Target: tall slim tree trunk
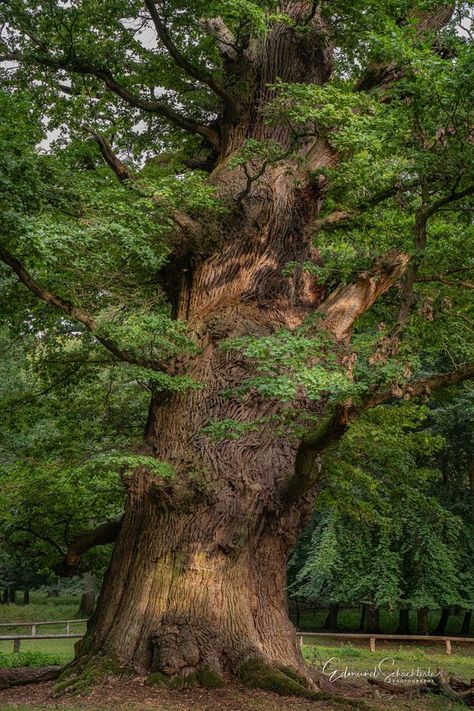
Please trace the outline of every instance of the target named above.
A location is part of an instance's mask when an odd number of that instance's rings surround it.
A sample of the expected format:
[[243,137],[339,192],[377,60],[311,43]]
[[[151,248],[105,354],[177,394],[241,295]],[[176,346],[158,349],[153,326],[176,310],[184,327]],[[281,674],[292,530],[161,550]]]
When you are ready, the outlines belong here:
[[472,618],[472,610],[466,610],[464,614],[461,630],[461,634],[464,635],[468,635],[470,634],[470,630]]
[[82,617],[88,618],[94,613],[97,590],[97,578],[93,573],[87,572],[83,574],[83,593],[81,597],[78,614]]
[[443,608],[441,614],[440,619],[436,628],[434,629],[432,634],[439,635],[445,635],[447,627],[451,613],[451,608]]
[[330,604],[329,607],[327,616],[323,626],[323,628],[329,630],[334,631],[338,631],[338,622],[339,604]]
[[358,631],[363,632],[365,628],[366,619],[367,611],[367,606],[364,602],[361,606],[360,620],[359,623]]
[[417,614],[417,633],[420,635],[429,635],[428,618],[428,607],[423,607],[418,609]]
[[298,596],[293,597],[295,604],[295,620],[296,628],[299,629],[300,627],[300,609],[299,600]]
[[379,608],[374,605],[367,605],[367,633],[380,633],[379,612]]
[[407,608],[400,608],[399,613],[399,622],[398,627],[396,633],[399,634],[410,634],[410,630],[409,609]]

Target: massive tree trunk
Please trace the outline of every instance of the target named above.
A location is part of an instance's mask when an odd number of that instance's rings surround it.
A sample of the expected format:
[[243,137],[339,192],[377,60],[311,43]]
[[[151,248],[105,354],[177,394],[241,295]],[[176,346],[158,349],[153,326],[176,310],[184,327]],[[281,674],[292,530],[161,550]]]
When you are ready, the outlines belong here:
[[[167,483],[142,470],[127,479],[128,501],[118,540],[88,636],[79,646],[79,656],[104,648],[122,662],[143,671],[151,669],[169,678],[195,675],[207,669],[219,674],[240,673],[249,659],[274,667],[290,667],[303,674],[305,667],[286,609],[285,572],[287,558],[311,514],[318,486],[319,460],[313,450],[301,449],[293,436],[276,431],[273,422],[286,411],[284,402],[252,392],[229,397],[252,373],[253,365],[240,354],[223,352],[219,342],[232,336],[273,334],[282,327],[293,328],[317,308],[322,296],[313,278],[299,271],[287,277],[282,269],[289,260],[300,264],[311,257],[311,226],[317,203],[312,189],[301,190],[297,165],[269,168],[225,222],[220,249],[183,273],[175,313],[187,322],[199,349],[199,355],[177,359],[169,371],[188,374],[206,386],[183,394],[157,393],[150,408],[144,451],[172,465],[177,475]],[[346,337],[357,315],[397,279],[407,260],[393,254],[389,261],[340,292],[322,312],[322,323],[334,337]],[[212,421],[228,419],[250,424],[259,418],[264,423],[259,430],[245,432],[238,440],[216,441],[202,429]],[[222,194],[240,194],[244,174],[220,165],[212,175]],[[299,399],[292,416],[321,414],[323,406]],[[306,478],[288,487],[299,467]]]
[[[282,327],[296,328],[321,302],[321,289],[300,267],[312,257],[312,225],[317,213],[318,193],[308,179],[310,169],[331,159],[325,145],[312,146],[312,156],[303,169],[297,160],[284,160],[269,166],[254,181],[248,177],[261,172],[261,162],[230,169],[229,158],[249,138],[274,138],[287,150],[291,139],[285,127],[268,127],[258,111],[270,96],[266,85],[275,80],[319,82],[328,74],[320,42],[301,44],[292,29],[278,24],[266,39],[252,49],[253,56],[235,65],[233,71],[245,77],[250,90],[240,103],[240,115],[224,118],[219,157],[210,179],[230,211],[216,225],[202,227],[202,241],[211,245],[208,254],[188,256],[184,245],[179,269],[174,270],[169,294],[176,316],[187,322],[200,354],[175,361],[168,372],[187,374],[204,384],[204,389],[181,394],[158,393],[150,408],[144,451],[173,466],[177,475],[167,486],[143,470],[127,479],[128,502],[113,557],[87,637],[78,646],[79,657],[104,648],[121,662],[143,671],[152,670],[168,677],[196,674],[203,670],[235,674],[252,659],[274,666],[287,666],[304,673],[304,664],[285,605],[285,570],[287,558],[311,512],[316,492],[315,484],[296,503],[286,500],[283,491],[294,471],[297,443],[289,436],[276,435],[270,424],[260,431],[246,433],[238,440],[215,441],[202,430],[211,421],[231,418],[245,424],[261,417],[270,420],[283,412],[283,404],[251,392],[241,397],[226,397],[223,391],[237,388],[252,372],[252,365],[237,354],[224,353],[218,343],[232,336],[273,334]],[[283,274],[288,261],[300,265],[290,277]],[[306,12],[305,4],[290,11]],[[305,401],[299,407],[314,411]]]
[[[270,425],[234,440],[215,441],[202,430],[211,420],[232,418],[244,423],[259,417],[277,416],[283,405],[250,392],[241,399],[224,396],[224,390],[240,384],[252,369],[240,356],[223,353],[218,342],[225,336],[272,332],[283,324],[301,320],[300,310],[305,314],[306,291],[293,288],[291,296],[286,291],[288,283],[270,263],[279,248],[268,245],[269,237],[248,227],[245,240],[229,239],[225,256],[217,255],[196,270],[185,301],[186,315],[202,353],[187,364],[176,363],[176,370],[184,366],[189,374],[207,385],[204,389],[181,394],[157,395],[151,407],[144,451],[173,466],[177,475],[166,484],[143,470],[126,480],[129,501],[89,634],[79,648],[79,654],[104,648],[124,663],[143,671],[150,670],[172,676],[192,676],[206,669],[218,674],[237,673],[248,659],[259,659],[270,665],[290,666],[303,672],[304,665],[293,628],[287,616],[285,567],[287,558],[311,512],[317,487],[313,487],[296,504],[285,501],[283,490],[294,469],[297,442],[276,434]],[[280,215],[273,228],[272,239],[291,238],[288,215]],[[280,301],[276,307],[269,298],[276,293]],[[268,254],[257,243],[267,242]]]

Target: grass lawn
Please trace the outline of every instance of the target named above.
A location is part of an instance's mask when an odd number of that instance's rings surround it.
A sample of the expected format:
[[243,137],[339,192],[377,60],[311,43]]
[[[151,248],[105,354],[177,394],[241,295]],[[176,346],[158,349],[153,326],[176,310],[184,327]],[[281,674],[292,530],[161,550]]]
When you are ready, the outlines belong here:
[[367,672],[372,670],[380,664],[382,672],[388,674],[398,670],[408,672],[418,668],[422,671],[431,670],[434,674],[438,668],[457,675],[468,680],[474,676],[474,645],[464,645],[463,650],[459,644],[459,652],[448,655],[443,652],[444,647],[436,645],[428,645],[422,648],[418,645],[408,644],[403,645],[378,642],[376,652],[372,653],[365,647],[338,642],[333,644],[325,640],[323,644],[305,644],[303,651],[306,661],[321,669],[326,664],[325,673],[330,674],[336,670],[343,674],[347,666],[347,672]]
[[26,605],[18,604],[15,605],[11,604],[0,605],[0,623],[9,622],[64,620],[78,618],[78,612],[80,600],[80,596],[76,595],[61,595],[58,597],[48,597],[45,593],[34,591],[30,592],[30,604]]

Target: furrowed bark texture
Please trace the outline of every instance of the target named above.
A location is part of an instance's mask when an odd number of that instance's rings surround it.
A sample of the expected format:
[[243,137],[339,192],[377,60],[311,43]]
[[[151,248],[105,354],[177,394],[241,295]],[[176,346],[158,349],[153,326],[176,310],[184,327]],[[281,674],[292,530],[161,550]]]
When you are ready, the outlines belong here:
[[[295,505],[289,507],[280,493],[293,470],[297,444],[266,430],[247,434],[236,441],[214,441],[201,431],[210,421],[230,418],[243,422],[279,414],[282,404],[250,392],[240,398],[225,396],[224,391],[240,385],[252,372],[252,365],[238,355],[224,352],[218,345],[225,337],[270,334],[283,326],[294,328],[320,304],[321,293],[313,279],[297,268],[292,276],[283,276],[283,267],[290,261],[300,265],[312,258],[311,227],[316,216],[317,194],[308,181],[308,168],[333,159],[325,145],[313,150],[312,163],[303,170],[295,160],[268,166],[255,181],[261,163],[229,169],[229,157],[249,138],[275,138],[287,149],[291,140],[285,127],[267,127],[259,111],[271,95],[266,85],[276,80],[321,82],[330,71],[322,42],[301,44],[293,30],[280,24],[229,69],[229,84],[243,82],[248,86],[238,116],[224,117],[221,129],[221,154],[211,178],[220,196],[231,208],[208,236],[211,247],[206,254],[188,260],[183,247],[183,269],[174,272],[174,285],[170,292],[176,315],[187,322],[202,355],[174,361],[169,372],[185,372],[205,384],[205,389],[184,394],[158,394],[150,409],[145,451],[173,465],[178,475],[166,488],[143,471],[127,479],[128,502],[112,561],[88,635],[79,645],[79,659],[101,648],[138,669],[158,671],[166,675],[189,675],[204,667],[220,674],[236,674],[246,661],[255,657],[271,665],[287,665],[304,672],[304,665],[286,609],[285,566],[289,554],[313,507],[314,487]],[[307,12],[306,4],[292,4],[292,11]],[[316,22],[312,38],[321,32]]]
[[[282,326],[296,327],[318,303],[318,290],[306,276],[282,277],[282,268],[288,260],[300,262],[310,257],[310,232],[306,230],[314,216],[314,198],[303,199],[288,168],[279,166],[253,185],[245,204],[238,204],[224,226],[221,248],[185,273],[176,305],[178,316],[186,319],[202,354],[172,364],[172,373],[184,372],[206,385],[204,389],[182,394],[158,394],[150,410],[146,451],[172,464],[178,474],[166,488],[144,471],[127,479],[128,504],[116,545],[111,568],[104,585],[91,634],[82,647],[105,648],[125,662],[139,668],[157,670],[167,675],[191,674],[204,667],[218,673],[236,672],[250,657],[303,670],[303,663],[285,607],[285,562],[313,506],[313,489],[294,506],[285,505],[281,492],[294,467],[296,443],[274,435],[270,426],[261,431],[248,433],[236,441],[215,441],[202,430],[212,420],[231,419],[243,422],[278,415],[282,404],[251,392],[240,398],[226,396],[224,391],[238,387],[252,372],[252,365],[241,356],[223,351],[219,344],[225,338],[241,335],[269,335]],[[245,176],[220,166],[213,177],[222,194],[236,194],[243,188]]]

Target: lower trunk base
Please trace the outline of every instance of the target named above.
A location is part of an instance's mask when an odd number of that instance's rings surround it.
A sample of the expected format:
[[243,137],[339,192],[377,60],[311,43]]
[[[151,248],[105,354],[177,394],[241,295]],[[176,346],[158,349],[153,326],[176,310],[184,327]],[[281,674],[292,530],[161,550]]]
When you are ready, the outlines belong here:
[[[158,671],[150,673],[144,684],[153,687],[161,687],[172,690],[180,690],[196,688],[215,689],[221,688],[234,681],[241,681],[249,688],[266,690],[285,696],[295,696],[309,698],[319,698],[318,687],[312,680],[309,673],[305,674],[290,667],[272,666],[257,658],[247,660],[239,669],[233,679],[230,674],[225,678],[204,665],[197,670],[182,669],[178,674],[168,675]],[[114,659],[102,654],[97,654],[79,662],[75,661],[63,670],[55,687],[55,695],[71,694],[80,695],[87,693],[107,678],[113,676],[127,676],[135,672],[123,667]]]

